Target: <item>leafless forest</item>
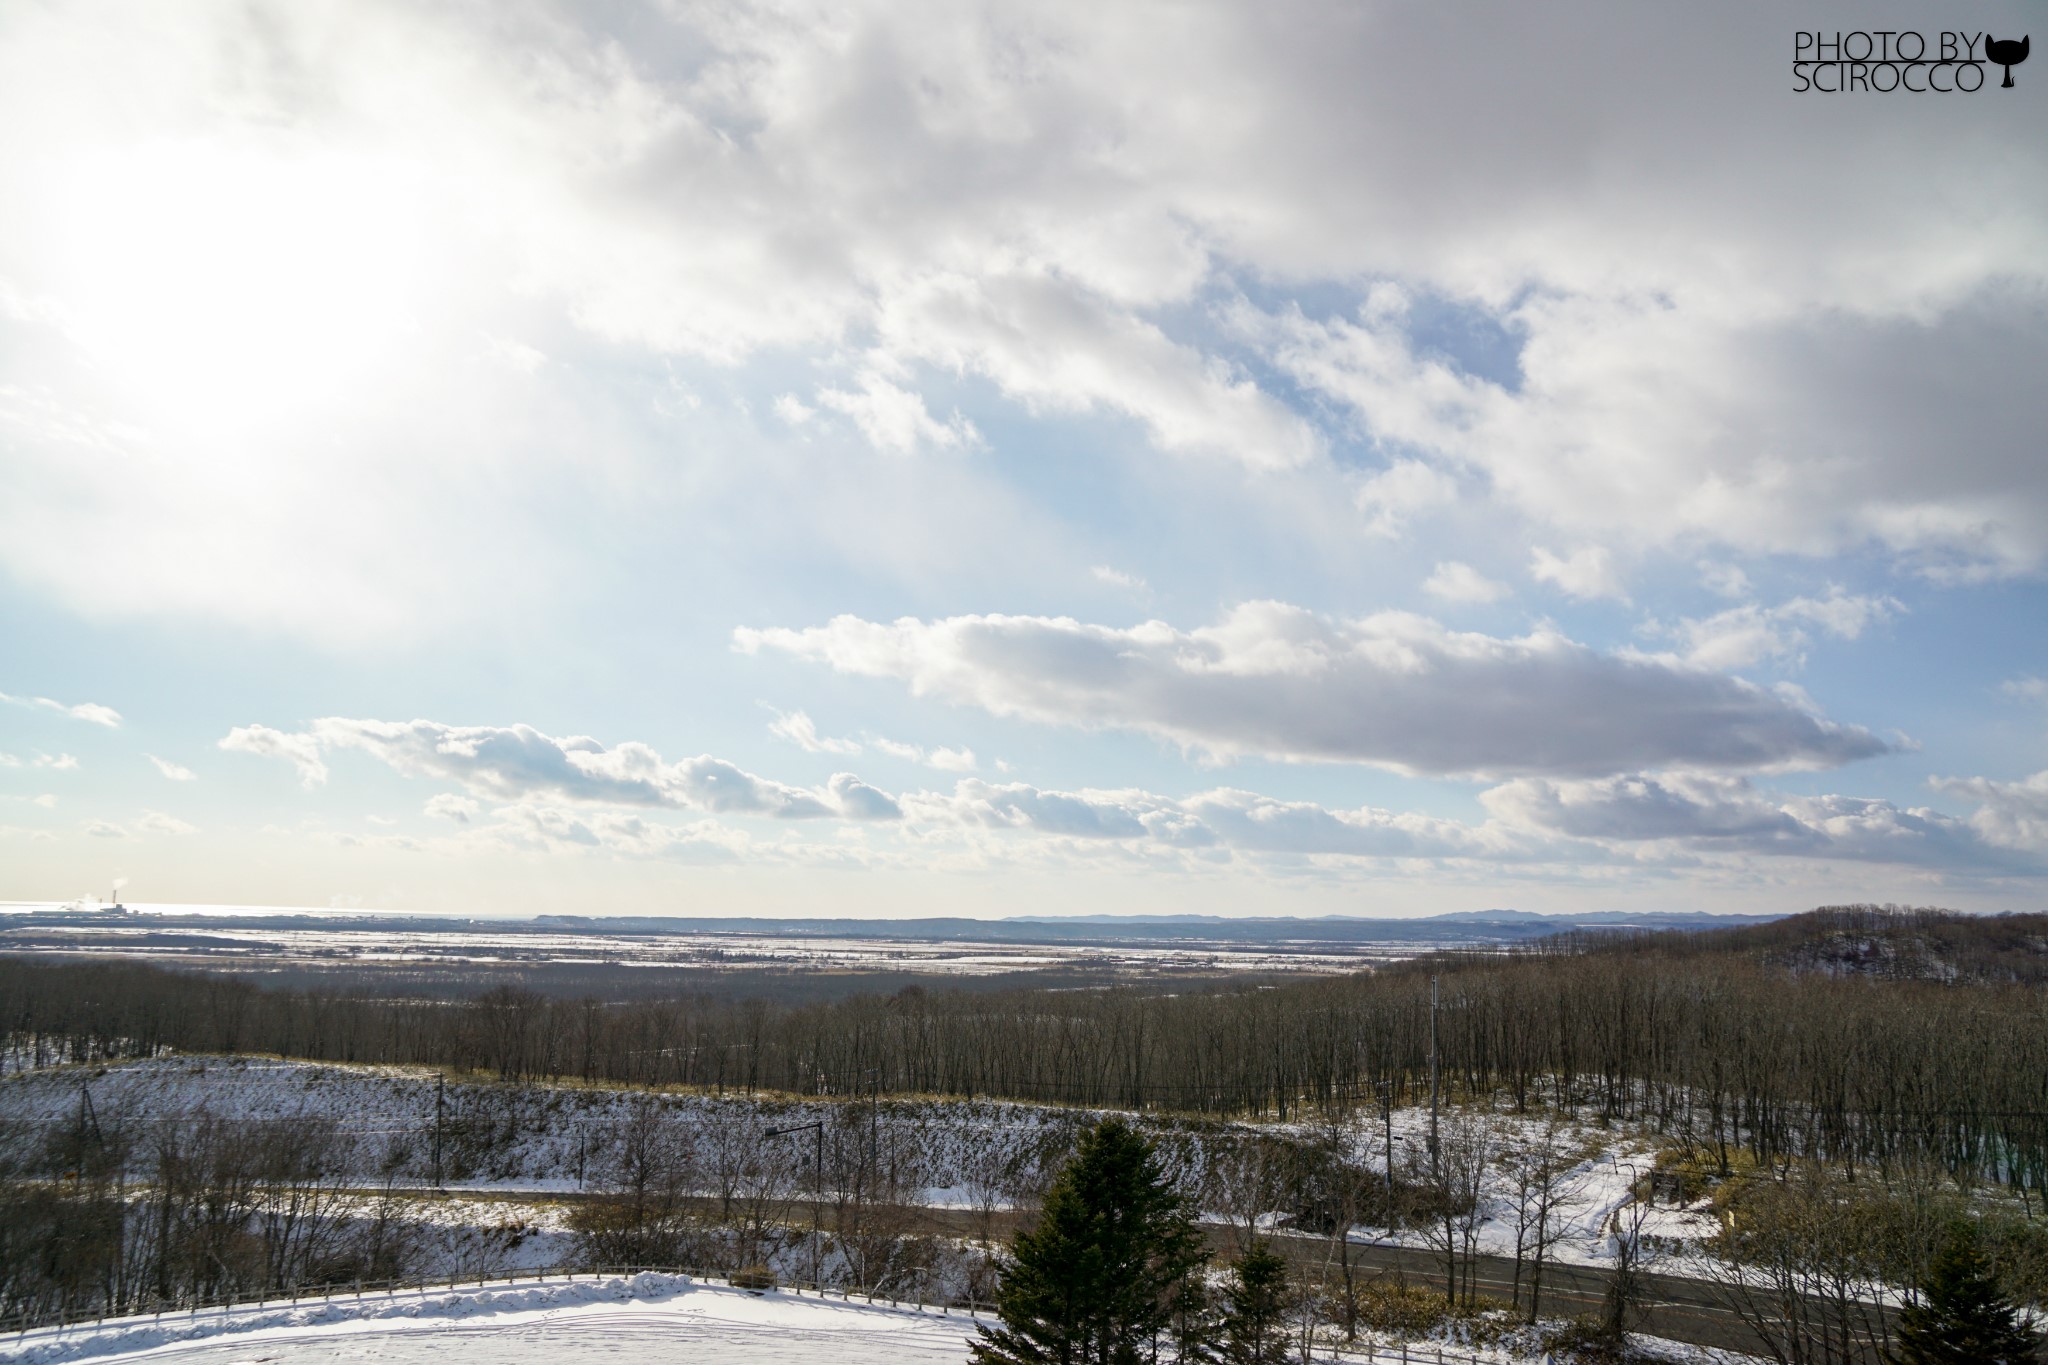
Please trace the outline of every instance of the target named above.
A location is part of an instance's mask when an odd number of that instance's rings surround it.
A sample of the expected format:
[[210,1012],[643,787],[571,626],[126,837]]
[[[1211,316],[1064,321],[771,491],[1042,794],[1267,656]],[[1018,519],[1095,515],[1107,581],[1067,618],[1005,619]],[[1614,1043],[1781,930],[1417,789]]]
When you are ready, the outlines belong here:
[[[20,1045],[74,1058],[252,1051],[334,1061],[419,1064],[499,1075],[827,1096],[867,1090],[1280,1118],[1411,1101],[1429,1086],[1432,1028],[1442,1085],[1452,1098],[1494,1095],[1617,1119],[1648,1119],[1673,1137],[1763,1160],[1809,1157],[1851,1165],[1937,1164],[2039,1196],[2048,1162],[2048,916],[1986,920],[1856,908],[1827,910],[1759,929],[1555,941],[1515,953],[1431,958],[1359,975],[1171,996],[1126,990],[966,993],[919,988],[809,1006],[691,997],[657,1002],[559,998],[505,985],[464,1000],[394,999],[287,990],[119,964],[53,965],[0,961],[0,1013]],[[1440,979],[1441,1002],[1432,1021],[1431,978]]]

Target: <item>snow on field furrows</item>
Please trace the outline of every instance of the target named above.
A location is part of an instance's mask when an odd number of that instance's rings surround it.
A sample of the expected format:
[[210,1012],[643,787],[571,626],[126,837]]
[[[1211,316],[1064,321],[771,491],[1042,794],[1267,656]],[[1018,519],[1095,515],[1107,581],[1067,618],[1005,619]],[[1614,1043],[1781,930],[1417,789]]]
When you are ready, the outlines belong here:
[[[405,1174],[423,1184],[432,1177],[427,1139],[436,1119],[436,1076],[431,1070],[350,1066],[237,1057],[167,1057],[102,1066],[59,1067],[0,1078],[0,1122],[58,1122],[76,1119],[84,1087],[99,1111],[157,1118],[205,1113],[222,1118],[322,1117],[368,1139],[364,1152],[386,1151],[392,1141],[410,1149]],[[560,1263],[570,1252],[557,1205],[545,1202],[522,1208],[508,1196],[561,1194],[578,1189],[580,1165],[594,1171],[611,1125],[625,1120],[650,1097],[640,1090],[534,1084],[449,1083],[445,1096],[445,1129],[467,1135],[462,1146],[450,1140],[445,1187],[480,1199],[438,1209],[435,1220],[454,1224],[472,1216],[528,1230],[491,1269],[539,1269]],[[920,1175],[921,1202],[934,1207],[1008,1207],[1009,1197],[993,1173],[1009,1161],[1058,1160],[1093,1112],[1009,1102],[883,1098],[870,1117],[867,1103],[665,1093],[653,1099],[697,1129],[802,1123],[827,1111],[850,1123],[876,1123],[883,1149]],[[1654,1159],[1654,1141],[1622,1130],[1573,1124],[1561,1133],[1578,1157],[1564,1184],[1563,1234],[1551,1258],[1582,1264],[1610,1263],[1614,1253],[1614,1217]],[[1141,1117],[1170,1163],[1197,1179],[1223,1142],[1250,1133],[1310,1136],[1307,1126]],[[1662,1254],[1685,1255],[1714,1230],[1710,1217],[1685,1209],[1648,1209],[1641,1230]],[[1496,1166],[1480,1199],[1494,1213],[1479,1230],[1478,1250],[1512,1255],[1514,1233],[1505,1173]],[[1344,1128],[1339,1137],[1370,1170],[1381,1169],[1385,1149],[1381,1116],[1370,1112]],[[1429,1121],[1426,1106],[1393,1113],[1395,1164],[1422,1157]],[[1502,1145],[1535,1142],[1546,1127],[1541,1117],[1488,1115]],[[1423,1246],[1422,1233],[1359,1227],[1353,1239]],[[1244,1218],[1257,1210],[1211,1208],[1208,1216]]]
[[250,1308],[119,1320],[81,1329],[33,1332],[0,1346],[0,1357],[35,1365],[88,1360],[138,1359],[196,1365],[241,1365],[265,1360],[434,1362],[438,1365],[487,1365],[502,1361],[548,1361],[553,1365],[619,1359],[701,1362],[705,1365],[767,1365],[771,1362],[825,1361],[837,1365],[890,1365],[964,1361],[974,1322],[970,1317],[697,1284],[684,1277],[648,1273],[626,1278],[585,1277],[452,1290],[433,1289],[308,1301],[288,1307]]
[[[35,1365],[128,1361],[182,1365],[235,1365],[388,1362],[392,1365],[578,1365],[617,1360],[707,1365],[964,1365],[977,1321],[971,1316],[774,1291],[757,1293],[646,1272],[629,1278],[586,1276],[444,1290],[432,1289],[309,1300],[293,1305],[123,1319],[65,1330],[43,1329],[0,1341],[0,1359]],[[1360,1344],[1353,1348],[1317,1351],[1317,1359],[1359,1365],[1528,1365],[1529,1358],[1498,1349],[1453,1347],[1440,1353],[1432,1344]],[[1700,1365],[1757,1365],[1744,1356],[1641,1339],[1665,1360]]]

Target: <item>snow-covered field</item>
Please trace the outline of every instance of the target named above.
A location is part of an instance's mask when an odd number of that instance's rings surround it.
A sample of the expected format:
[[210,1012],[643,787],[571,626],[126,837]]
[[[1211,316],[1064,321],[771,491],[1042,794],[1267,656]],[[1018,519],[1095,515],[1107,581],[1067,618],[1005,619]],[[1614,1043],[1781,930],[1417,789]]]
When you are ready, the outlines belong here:
[[1094,943],[1049,936],[1034,942],[1021,927],[1012,940],[859,937],[790,933],[637,931],[590,920],[556,933],[527,922],[492,923],[452,919],[444,927],[415,916],[380,926],[355,913],[295,911],[279,916],[237,907],[126,907],[122,913],[92,913],[97,905],[0,902],[0,939],[14,955],[145,958],[218,969],[276,970],[289,966],[385,968],[426,965],[562,965],[726,971],[761,968],[810,972],[910,972],[938,977],[980,977],[1062,968],[1140,977],[1278,972],[1340,973],[1417,955],[1447,943],[1469,943],[1472,929],[1446,925],[1441,939],[1379,942],[1338,939],[1250,942],[1230,938]]
[[[394,1365],[582,1365],[617,1360],[717,1365],[941,1365],[965,1363],[977,1320],[967,1315],[774,1291],[760,1294],[653,1273],[626,1278],[589,1276],[304,1301],[296,1304],[114,1320],[103,1324],[0,1338],[0,1359],[40,1365],[120,1360],[185,1365],[253,1365],[257,1362],[390,1362]],[[1524,1365],[1537,1357],[1496,1349],[1445,1349],[1424,1343],[1373,1347],[1362,1343],[1354,1350],[1317,1349],[1316,1359],[1375,1365]],[[1743,1358],[1640,1339],[1668,1360],[1737,1365]]]
[[294,1305],[128,1319],[61,1332],[39,1331],[0,1341],[0,1357],[35,1365],[88,1360],[134,1359],[227,1365],[289,1356],[292,1361],[396,1361],[459,1365],[530,1361],[559,1365],[618,1359],[691,1361],[714,1365],[764,1365],[768,1362],[829,1361],[837,1365],[885,1365],[965,1361],[971,1317],[774,1292],[757,1294],[668,1275],[644,1274],[625,1279],[585,1276],[450,1290],[435,1289],[307,1301]]

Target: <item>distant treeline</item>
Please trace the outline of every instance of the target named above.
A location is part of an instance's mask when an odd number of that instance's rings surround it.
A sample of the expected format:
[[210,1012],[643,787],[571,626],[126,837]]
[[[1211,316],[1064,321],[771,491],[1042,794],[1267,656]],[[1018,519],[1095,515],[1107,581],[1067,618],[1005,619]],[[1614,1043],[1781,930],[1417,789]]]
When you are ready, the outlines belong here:
[[[117,963],[47,965],[0,959],[0,1014],[17,1045],[73,1057],[146,1055],[168,1048],[492,1071],[507,1079],[551,1078],[814,1094],[894,1091],[1275,1117],[1413,1103],[1429,1094],[1433,1030],[1441,1082],[1448,1096],[1503,1095],[1515,1103],[1652,1123],[1720,1160],[1743,1148],[1760,1162],[1802,1157],[1883,1168],[1929,1164],[2039,1192],[2048,1180],[2048,993],[2039,989],[2048,916],[1972,917],[1850,906],[1751,929],[1558,940],[1507,955],[1444,956],[1354,976],[1168,996],[1120,990],[959,993],[917,989],[804,1006],[697,998],[651,1001],[564,1000],[505,985],[464,1001],[437,1002],[282,989]],[[1440,1005],[1431,1011],[1431,976],[1440,978]]]

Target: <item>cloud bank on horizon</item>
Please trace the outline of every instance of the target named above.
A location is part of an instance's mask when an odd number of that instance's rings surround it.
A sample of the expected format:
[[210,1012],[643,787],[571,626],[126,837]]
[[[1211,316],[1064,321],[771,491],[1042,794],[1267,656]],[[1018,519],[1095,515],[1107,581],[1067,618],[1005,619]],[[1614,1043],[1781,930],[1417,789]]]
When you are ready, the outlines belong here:
[[[2036,906],[2048,851],[2048,185],[2039,81],[1947,99],[1794,95],[1782,13],[1761,3],[1673,13],[1571,3],[1488,18],[1384,5],[678,5],[640,15],[557,2],[492,13],[380,3],[143,10],[62,0],[0,13],[0,303],[0,833],[3,897],[67,897],[122,871],[173,899],[553,908],[580,897],[952,912],[1055,889],[1069,907],[1417,911],[1655,896],[1705,908],[1789,908],[1840,898]],[[2008,0],[1942,22],[2024,32],[2030,11]],[[1854,21],[1910,28],[1926,16],[1884,4]]]

